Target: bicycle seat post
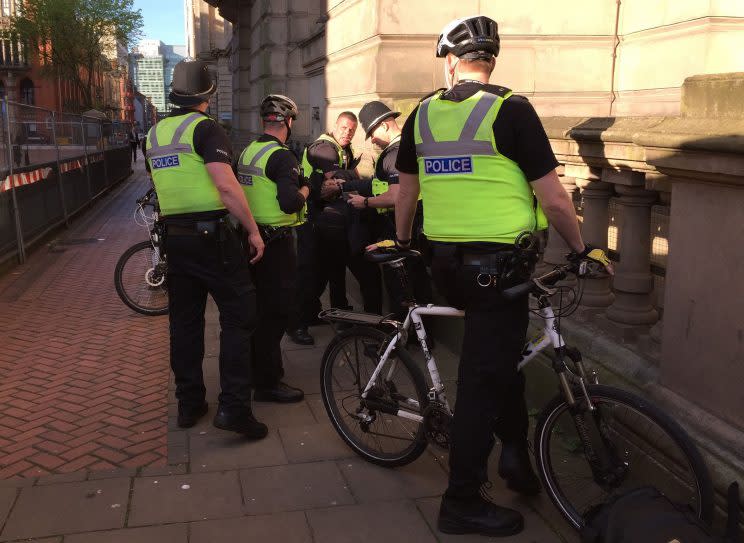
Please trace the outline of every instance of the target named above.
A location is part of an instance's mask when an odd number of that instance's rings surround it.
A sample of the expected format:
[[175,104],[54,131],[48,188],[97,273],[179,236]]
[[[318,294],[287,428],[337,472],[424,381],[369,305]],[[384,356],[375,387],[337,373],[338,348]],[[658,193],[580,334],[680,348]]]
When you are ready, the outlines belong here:
[[413,307],[416,303],[413,292],[404,263],[404,259],[389,262],[389,265],[394,271],[403,295],[401,302],[408,307]]

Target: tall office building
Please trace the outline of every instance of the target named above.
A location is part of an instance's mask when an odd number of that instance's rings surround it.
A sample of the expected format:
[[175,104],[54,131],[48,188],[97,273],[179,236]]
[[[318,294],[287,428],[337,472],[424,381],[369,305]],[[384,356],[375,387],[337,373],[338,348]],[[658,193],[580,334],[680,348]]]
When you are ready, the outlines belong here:
[[173,69],[178,62],[185,58],[186,47],[179,45],[167,45],[159,40],[142,40],[131,56],[132,62],[131,69],[135,85],[140,92],[149,98],[160,114],[164,114],[171,110],[171,104],[167,101],[173,74]]

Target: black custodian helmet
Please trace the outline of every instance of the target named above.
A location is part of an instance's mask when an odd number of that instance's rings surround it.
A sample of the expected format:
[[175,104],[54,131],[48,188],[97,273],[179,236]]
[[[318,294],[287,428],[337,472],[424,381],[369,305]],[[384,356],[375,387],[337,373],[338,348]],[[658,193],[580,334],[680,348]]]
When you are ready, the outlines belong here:
[[500,43],[497,22],[485,16],[473,16],[454,20],[445,26],[438,39],[436,55],[439,58],[445,57],[450,52],[457,57],[468,60],[481,59],[488,59],[499,55]]
[[169,98],[172,103],[182,106],[192,106],[209,100],[210,96],[216,92],[217,88],[215,84],[206,62],[199,60],[185,60],[179,62],[174,68]]
[[260,108],[260,116],[264,121],[275,122],[282,122],[289,118],[296,119],[298,114],[298,109],[296,103],[291,99],[285,96],[276,94],[272,94],[265,97],[261,103]]

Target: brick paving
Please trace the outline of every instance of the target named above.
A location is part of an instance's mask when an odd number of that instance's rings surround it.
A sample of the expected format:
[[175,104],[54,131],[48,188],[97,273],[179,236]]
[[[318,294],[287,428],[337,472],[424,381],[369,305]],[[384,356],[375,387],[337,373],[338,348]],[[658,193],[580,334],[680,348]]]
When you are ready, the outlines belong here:
[[146,317],[135,314],[118,299],[113,284],[114,265],[123,251],[132,244],[147,238],[144,229],[133,224],[134,200],[146,190],[147,182],[141,160],[133,175],[73,222],[70,229],[60,233],[56,239],[32,253],[27,263],[0,277],[0,446],[0,479],[43,476],[48,474],[164,464],[167,456],[166,443],[168,356],[167,317]]

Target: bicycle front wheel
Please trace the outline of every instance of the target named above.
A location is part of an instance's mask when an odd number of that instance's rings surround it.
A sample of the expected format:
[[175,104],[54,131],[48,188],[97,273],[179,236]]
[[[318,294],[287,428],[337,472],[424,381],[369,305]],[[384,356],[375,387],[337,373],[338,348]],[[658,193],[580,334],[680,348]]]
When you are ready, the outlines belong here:
[[[644,486],[654,486],[675,503],[689,504],[700,518],[708,523],[712,519],[713,495],[710,477],[704,462],[694,443],[680,425],[651,403],[626,391],[603,385],[589,385],[587,390],[597,410],[593,413],[581,408],[584,418],[595,417],[599,434],[586,436],[596,449],[600,438],[605,451],[609,452],[617,469],[609,481],[604,479],[592,470],[586,457],[584,447],[568,404],[562,396],[558,396],[547,405],[538,418],[535,433],[535,454],[537,467],[547,493],[560,512],[575,529],[580,530],[585,524],[587,514],[593,507],[604,503],[610,494]],[[582,401],[583,394],[578,389],[575,393],[578,402]]]
[[150,241],[144,241],[134,245],[124,252],[117,263],[115,270],[115,285],[118,295],[127,306],[139,313],[151,316],[168,314],[168,297],[166,281],[167,265],[161,257],[160,251],[155,249]]
[[362,399],[361,395],[370,380],[390,337],[377,329],[366,327],[355,327],[336,336],[326,349],[321,365],[321,396],[332,424],[344,441],[358,454],[370,462],[387,467],[401,466],[412,462],[422,454],[427,444],[422,423],[393,413],[400,410],[413,415],[422,415],[427,403],[427,390],[424,377],[408,353],[403,348],[396,348],[384,365],[368,395],[369,404]]

